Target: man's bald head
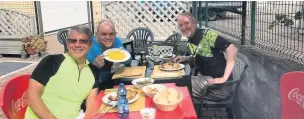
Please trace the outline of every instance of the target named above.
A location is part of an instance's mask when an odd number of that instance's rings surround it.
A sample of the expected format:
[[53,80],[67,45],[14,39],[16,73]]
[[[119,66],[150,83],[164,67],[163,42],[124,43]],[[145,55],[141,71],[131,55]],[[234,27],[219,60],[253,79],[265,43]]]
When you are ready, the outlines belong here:
[[113,46],[116,35],[115,27],[113,23],[109,20],[104,20],[100,22],[99,23],[97,29],[97,34],[96,32],[97,39],[100,44],[104,49],[104,50],[112,47]]
[[97,32],[96,34],[98,35],[99,31],[101,27],[108,27],[106,26],[110,27],[108,26],[112,27],[112,29],[116,35],[116,32],[115,27],[113,22],[109,20],[103,20],[98,23]]

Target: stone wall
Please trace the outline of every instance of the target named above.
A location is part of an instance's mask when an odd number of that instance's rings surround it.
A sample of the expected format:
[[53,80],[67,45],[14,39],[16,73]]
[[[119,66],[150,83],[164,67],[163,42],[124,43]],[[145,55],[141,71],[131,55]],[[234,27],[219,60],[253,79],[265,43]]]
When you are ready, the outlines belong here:
[[250,62],[250,65],[247,70],[245,74],[244,81],[241,83],[239,93],[239,98],[238,96],[240,106],[242,111],[242,117],[239,119],[280,119],[281,111],[280,88],[280,77],[284,74],[291,71],[304,71],[304,65],[298,64],[293,61],[284,59],[280,57],[267,53],[260,49],[255,48],[251,46],[238,46],[240,53],[246,55]]

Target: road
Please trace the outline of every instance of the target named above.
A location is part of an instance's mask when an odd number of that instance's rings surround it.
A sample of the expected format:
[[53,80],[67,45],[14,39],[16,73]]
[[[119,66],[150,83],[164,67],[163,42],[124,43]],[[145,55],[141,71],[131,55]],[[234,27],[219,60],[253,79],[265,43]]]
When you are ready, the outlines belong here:
[[[262,14],[257,12],[256,19],[256,25],[255,29],[256,39],[256,46],[260,47],[260,48],[269,50],[269,51],[285,57],[292,60],[296,60],[298,62],[302,62],[304,65],[304,42],[303,44],[304,35],[298,33],[296,25],[283,26],[285,24],[278,24],[273,27],[273,29],[269,29],[269,26],[272,21],[274,21],[274,14]],[[223,33],[234,37],[240,41],[241,33],[242,19],[241,15],[233,14],[228,14],[225,18],[220,18],[215,21],[208,21],[208,27],[209,27]],[[251,19],[249,14],[246,20],[246,43],[249,44],[251,36]],[[204,21],[203,24],[204,26]]]

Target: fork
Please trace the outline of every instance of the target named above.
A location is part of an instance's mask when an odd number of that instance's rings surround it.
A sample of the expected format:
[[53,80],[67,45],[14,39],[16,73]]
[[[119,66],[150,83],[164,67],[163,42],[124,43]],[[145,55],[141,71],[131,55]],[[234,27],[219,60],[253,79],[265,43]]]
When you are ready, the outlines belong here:
[[[103,111],[107,106],[108,105],[105,105],[102,109],[95,113],[94,116],[98,114],[98,113]],[[105,104],[108,104],[112,101],[110,100],[108,100],[109,101]]]
[[102,119],[100,118],[110,110],[116,106],[118,104],[113,104],[115,105],[111,105],[113,106],[111,107],[106,111],[99,116],[98,119]]

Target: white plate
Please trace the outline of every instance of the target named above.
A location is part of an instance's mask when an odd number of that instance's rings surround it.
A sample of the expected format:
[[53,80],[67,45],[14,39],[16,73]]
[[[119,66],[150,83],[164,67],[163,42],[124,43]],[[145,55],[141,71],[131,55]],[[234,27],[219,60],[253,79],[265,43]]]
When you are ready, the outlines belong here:
[[149,85],[154,83],[154,79],[150,78],[139,78],[132,80],[132,84],[135,85],[139,85],[136,83],[140,81],[151,80],[151,82],[146,84],[141,84],[144,85]]
[[[113,92],[108,94],[104,96],[103,97],[102,99],[103,103],[104,103],[108,105],[116,105],[117,103],[117,101],[109,101],[108,97],[111,96],[109,95],[115,96],[118,94],[115,92]],[[127,101],[130,103],[132,103],[136,101],[137,99],[138,101],[139,95],[138,93],[133,99]]]
[[[144,86],[153,84],[154,83],[154,79],[148,78],[137,78],[139,79],[134,79],[132,82],[132,84],[136,86],[138,89],[142,89]],[[151,80],[151,83],[149,83],[142,85],[137,85],[137,82],[140,81],[144,81],[145,80]]]
[[[142,90],[145,94],[147,96],[151,98],[153,98],[153,97],[156,93],[167,89],[167,87],[165,85],[161,84],[153,84],[145,86],[142,88]],[[153,89],[155,88],[159,91],[155,92],[148,92],[147,89],[149,87]]]
[[123,62],[128,60],[128,58],[129,60],[131,56],[129,52],[124,49],[116,48],[113,48],[109,49],[102,53],[105,55],[108,55],[110,52],[117,50],[115,51],[119,50],[123,52],[121,53],[124,53],[126,57],[124,59],[120,60],[116,60],[112,59],[107,56],[104,58],[107,60],[113,62]]
[[175,71],[180,70],[185,68],[185,65],[181,64],[180,65],[179,63],[180,67],[179,69],[167,69],[163,68],[160,66],[158,67],[162,70],[167,71]]

